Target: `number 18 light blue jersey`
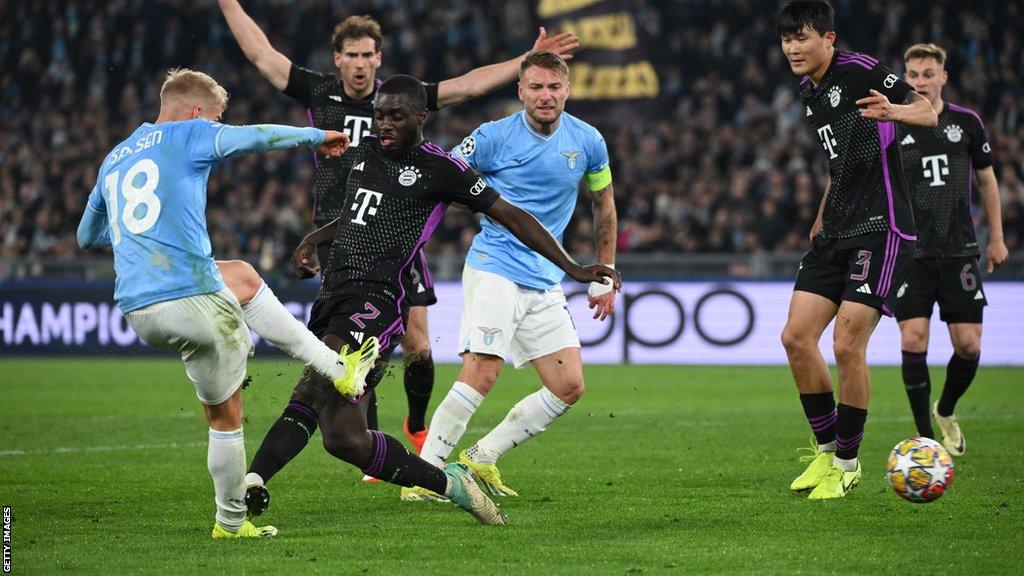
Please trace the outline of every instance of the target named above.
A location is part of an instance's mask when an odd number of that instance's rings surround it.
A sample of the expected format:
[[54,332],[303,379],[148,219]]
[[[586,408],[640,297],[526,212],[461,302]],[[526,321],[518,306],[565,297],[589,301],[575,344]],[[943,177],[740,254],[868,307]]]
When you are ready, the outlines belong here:
[[[524,110],[496,121],[483,124],[453,150],[452,155],[464,160],[480,173],[488,185],[497,190],[503,198],[533,215],[560,243],[575,208],[581,180],[599,175],[608,181],[595,190],[610,184],[609,158],[605,141],[597,129],[572,115],[563,112],[558,128],[550,135],[541,134],[529,127]],[[484,216],[481,221],[481,231],[475,236],[466,263],[477,269],[501,275],[521,286],[541,290],[551,289],[563,279],[564,271],[519,241],[505,227]]]
[[[312,128],[304,129],[266,125],[234,127],[200,119],[155,124],[145,123],[107,155],[99,171],[96,185],[90,194],[85,216],[79,230],[79,243],[84,247],[112,244],[116,274],[114,298],[125,313],[159,302],[222,290],[225,285],[213,258],[205,217],[207,184],[212,164],[232,154],[323,142],[323,132]],[[293,138],[286,146],[281,144],[288,136]]]

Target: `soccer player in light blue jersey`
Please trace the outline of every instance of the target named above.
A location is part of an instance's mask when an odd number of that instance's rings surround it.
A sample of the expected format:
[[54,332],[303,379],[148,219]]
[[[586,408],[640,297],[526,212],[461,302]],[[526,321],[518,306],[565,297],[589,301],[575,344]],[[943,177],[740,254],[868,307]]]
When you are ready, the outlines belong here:
[[[511,360],[517,369],[531,363],[541,378],[542,388],[518,402],[499,425],[458,457],[493,495],[517,495],[503,483],[495,464],[500,455],[542,432],[581,397],[584,387],[579,341],[560,283],[565,273],[511,235],[506,228],[484,216],[467,258],[463,274],[464,304],[459,345],[464,364],[457,381],[434,413],[421,457],[442,467],[466,429],[470,418],[494,384],[504,363]],[[521,65],[518,91],[525,110],[479,127],[452,152],[480,172],[486,183],[500,192],[502,197],[536,217],[559,241],[573,213],[582,179],[593,206],[598,262],[610,266],[614,265],[617,223],[607,146],[598,129],[563,111],[569,92],[568,70],[564,61],[554,53],[541,51],[528,56]],[[588,296],[595,317],[603,320],[613,313],[616,295],[610,284],[591,283]],[[434,499],[415,487],[403,490],[402,500]]]
[[[130,325],[143,340],[154,347],[178,350],[195,386],[209,424],[208,467],[214,483],[217,512],[213,537],[256,537],[276,535],[273,526],[256,527],[247,520],[244,492],[245,457],[240,389],[246,375],[246,362],[252,348],[247,319],[271,333],[270,339],[296,345],[288,352],[309,358],[310,365],[344,387],[364,377],[376,357],[365,359],[358,352],[341,358],[294,319],[267,289],[256,294],[246,306],[256,306],[245,313],[234,294],[227,288],[213,256],[205,221],[206,188],[211,166],[222,159],[244,153],[310,146],[327,156],[340,156],[350,140],[343,133],[276,125],[228,126],[216,122],[227,105],[227,92],[209,76],[189,70],[173,70],[162,85],[160,115],[154,123],[144,123],[106,155],[77,233],[81,248],[113,245],[116,275],[114,296]],[[283,312],[291,322],[272,329],[268,326],[281,316],[274,311]],[[297,324],[306,335],[293,332]]]

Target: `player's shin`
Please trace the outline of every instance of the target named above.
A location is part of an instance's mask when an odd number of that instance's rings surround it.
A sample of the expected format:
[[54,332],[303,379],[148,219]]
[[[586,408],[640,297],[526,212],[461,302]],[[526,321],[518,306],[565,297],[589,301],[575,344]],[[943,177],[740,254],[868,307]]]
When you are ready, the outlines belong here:
[[854,471],[857,466],[857,458],[859,446],[863,437],[865,423],[868,410],[840,403],[837,408],[836,435],[836,449],[834,465],[848,471]]
[[339,361],[338,353],[319,340],[285,308],[270,288],[262,282],[254,297],[241,307],[246,324],[261,337],[267,340],[291,356],[306,363],[319,373],[333,380],[346,376],[348,368],[343,362]]
[[930,392],[931,388],[927,362],[927,352],[916,353],[903,350],[902,355],[902,376],[913,417],[919,435],[933,439],[933,433],[930,410]]
[[267,483],[282,468],[305,448],[317,428],[317,414],[312,408],[300,402],[291,401],[280,417],[271,427],[254,457],[247,476],[247,482],[253,484]]
[[502,422],[467,451],[466,455],[475,462],[485,464],[494,464],[502,454],[541,433],[556,419],[568,411],[571,406],[565,403],[543,386],[539,391],[524,398],[513,407]]
[[978,368],[980,356],[976,356],[972,359],[964,358],[954,352],[947,366],[947,377],[936,410],[940,416],[949,416],[953,414],[957,402],[972,383]]
[[406,487],[417,486],[425,488],[438,494],[445,494],[448,487],[447,477],[441,469],[432,465],[408,451],[400,441],[379,431],[370,430],[372,441],[370,463],[363,470],[364,474],[395,484]]
[[430,432],[421,452],[421,457],[429,463],[442,468],[464,433],[469,421],[482,401],[483,396],[466,383],[457,381],[435,411],[429,426]]
[[246,520],[247,509],[244,501],[245,491],[244,477],[246,461],[243,428],[226,432],[209,429],[208,468],[214,484],[216,507],[217,505],[216,520],[227,531],[237,531]]
[[429,353],[425,356],[414,354],[409,357],[405,366],[404,383],[408,404],[408,428],[410,432],[415,433],[425,429],[426,413],[432,393],[434,381],[434,365],[432,357]]
[[818,444],[818,450],[824,452],[831,452],[835,450],[835,443],[836,433],[835,429],[837,416],[833,392],[829,392],[806,394],[800,394],[800,400],[807,419],[813,431]]

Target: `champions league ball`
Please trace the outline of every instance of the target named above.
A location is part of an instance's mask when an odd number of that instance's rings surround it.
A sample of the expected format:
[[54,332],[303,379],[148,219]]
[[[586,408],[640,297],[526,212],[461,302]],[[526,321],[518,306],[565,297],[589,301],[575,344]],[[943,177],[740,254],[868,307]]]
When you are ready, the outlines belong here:
[[887,461],[887,478],[894,491],[901,497],[911,502],[922,503],[934,501],[943,495],[950,487],[954,474],[954,464],[947,450],[939,443],[934,440],[922,437],[913,437],[896,444]]

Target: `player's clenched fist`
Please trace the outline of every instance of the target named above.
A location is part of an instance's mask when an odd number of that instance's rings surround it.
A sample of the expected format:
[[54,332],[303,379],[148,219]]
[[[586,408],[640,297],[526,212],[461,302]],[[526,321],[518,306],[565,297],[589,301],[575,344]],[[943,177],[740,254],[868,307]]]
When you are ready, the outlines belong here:
[[319,266],[313,266],[311,259],[316,251],[316,245],[308,241],[303,241],[296,249],[293,253],[291,261],[299,277],[304,279],[311,278],[317,274],[320,270]]
[[351,141],[349,136],[342,132],[330,130],[324,130],[325,138],[323,143],[316,147],[316,151],[323,156],[329,158],[336,158],[342,155],[347,149]]

